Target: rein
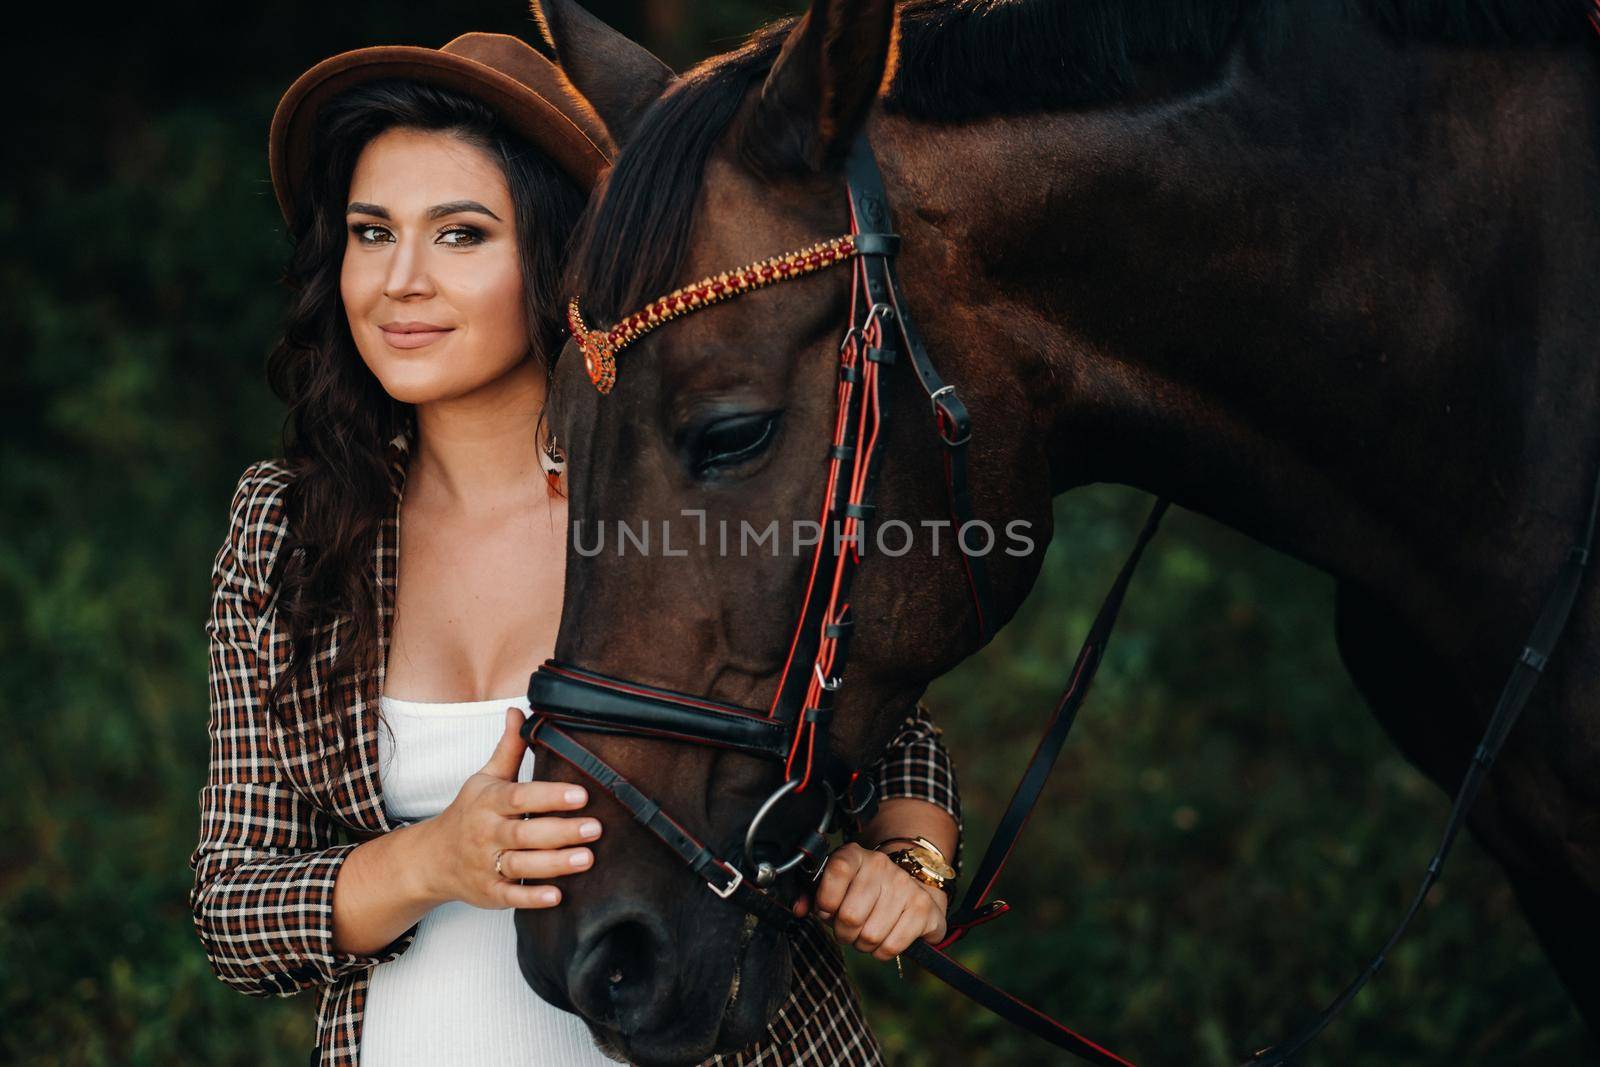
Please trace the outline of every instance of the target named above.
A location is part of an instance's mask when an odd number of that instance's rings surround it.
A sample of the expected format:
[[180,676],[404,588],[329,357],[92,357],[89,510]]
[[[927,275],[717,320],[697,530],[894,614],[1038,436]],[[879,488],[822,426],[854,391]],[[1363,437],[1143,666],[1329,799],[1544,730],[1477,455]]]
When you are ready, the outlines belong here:
[[[850,324],[838,351],[837,418],[828,451],[821,526],[835,535],[820,538],[789,650],[771,705],[762,711],[619,679],[550,659],[531,676],[528,694],[533,713],[521,730],[526,742],[547,747],[613,795],[719,896],[781,926],[798,921],[788,906],[768,891],[779,875],[797,867],[813,878],[827,856],[827,835],[836,825],[859,830],[877,808],[871,780],[831,750],[828,731],[853,629],[848,598],[869,522],[881,456],[877,444],[888,414],[880,406],[880,376],[905,356],[930,404],[936,435],[943,449],[948,498],[975,611],[980,647],[992,637],[995,614],[983,557],[970,551],[959,533],[972,518],[966,471],[971,418],[954,389],[939,377],[906,310],[893,265],[900,238],[893,230],[879,168],[863,133],[846,159],[851,230],[848,235],[686,285],[604,331],[588,329],[574,298],[568,320],[594,385],[604,395],[616,384],[616,353],[665,322],[745,292],[850,261],[853,272]],[[935,946],[919,939],[903,953],[937,977],[1019,1027],[1093,1064],[1134,1065],[1000,989],[951,958],[947,952],[972,929],[1009,911],[1005,900],[988,898],[1044,786],[1100,666],[1130,580],[1169,503],[1157,500],[1091,626],[1065,688],[960,905],[949,915],[946,937]],[[744,834],[744,867],[716,854],[572,735],[572,731],[622,734],[725,747],[783,764],[784,782],[759,808]],[[1439,873],[1473,802],[1565,626],[1593,546],[1600,494],[1598,477],[1585,522],[1493,711],[1483,738],[1457,791],[1443,836],[1408,910],[1376,956],[1323,1012],[1282,1043],[1256,1052],[1247,1064],[1274,1067],[1285,1064],[1330,1023],[1376,972],[1416,914]],[[827,796],[822,821],[781,865],[772,862],[759,836],[760,824],[783,799],[820,782]]]

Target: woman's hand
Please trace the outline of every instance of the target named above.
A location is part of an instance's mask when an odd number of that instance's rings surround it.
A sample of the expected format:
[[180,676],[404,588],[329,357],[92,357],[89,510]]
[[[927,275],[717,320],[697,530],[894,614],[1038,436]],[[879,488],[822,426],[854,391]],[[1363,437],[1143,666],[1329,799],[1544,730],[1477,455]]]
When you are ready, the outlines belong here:
[[[849,842],[833,852],[825,864],[815,890],[816,917],[831,924],[836,939],[884,961],[894,958],[919,938],[937,942],[945,936],[947,901],[944,891],[926,884],[893,862],[887,854]],[[810,909],[811,896],[803,896],[795,903],[795,914],[803,918]]]
[[602,827],[594,817],[556,816],[525,818],[525,813],[569,811],[587,803],[587,791],[572,783],[515,781],[526,746],[519,732],[524,719],[519,708],[508,707],[504,731],[494,752],[482,769],[467,779],[450,805],[440,814],[417,824],[429,893],[441,901],[459,900],[484,909],[551,907],[560,901],[560,889],[552,885],[519,885],[516,879],[548,879],[589,869],[593,861],[592,851],[575,845],[598,838]]

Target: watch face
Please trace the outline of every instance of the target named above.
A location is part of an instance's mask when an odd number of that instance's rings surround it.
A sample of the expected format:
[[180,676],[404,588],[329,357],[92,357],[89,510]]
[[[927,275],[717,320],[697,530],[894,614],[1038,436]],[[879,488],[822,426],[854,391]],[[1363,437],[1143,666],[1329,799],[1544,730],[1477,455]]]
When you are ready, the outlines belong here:
[[940,859],[937,854],[921,847],[914,847],[909,850],[913,856],[932,872],[943,878],[948,879],[953,877],[955,872],[951,866]]

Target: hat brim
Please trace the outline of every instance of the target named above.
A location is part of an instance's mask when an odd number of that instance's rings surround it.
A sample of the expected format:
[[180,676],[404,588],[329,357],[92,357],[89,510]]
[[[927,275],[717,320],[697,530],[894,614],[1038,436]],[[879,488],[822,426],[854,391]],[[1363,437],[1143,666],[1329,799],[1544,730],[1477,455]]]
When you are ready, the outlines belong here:
[[407,78],[445,87],[479,99],[496,112],[510,129],[544,152],[587,193],[612,161],[608,150],[541,93],[503,73],[467,57],[436,49],[412,46],[374,46],[329,57],[301,75],[283,95],[274,114],[269,133],[269,168],[279,207],[286,221],[293,226],[295,205],[310,160],[315,117],[322,104],[346,90],[362,83],[391,78]]

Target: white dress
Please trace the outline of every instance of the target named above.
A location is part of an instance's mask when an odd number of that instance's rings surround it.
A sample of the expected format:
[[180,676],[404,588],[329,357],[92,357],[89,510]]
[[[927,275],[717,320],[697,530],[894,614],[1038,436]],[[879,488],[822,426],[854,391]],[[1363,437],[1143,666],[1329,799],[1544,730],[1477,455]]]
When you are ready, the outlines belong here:
[[[484,910],[456,900],[434,908],[421,919],[415,941],[397,958],[373,967],[363,1018],[360,1062],[365,1067],[556,1067],[613,1066],[615,1062],[598,1052],[582,1019],[543,1002],[526,983],[517,965],[513,910]],[[381,789],[385,813],[398,822],[434,817],[447,807],[468,777],[482,768],[502,734],[507,706],[529,709],[526,696],[460,703],[412,702],[383,696],[380,703],[386,726],[379,735]],[[525,754],[517,779],[531,780],[535,754]]]

